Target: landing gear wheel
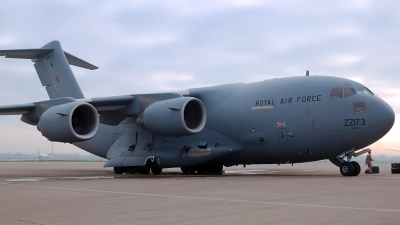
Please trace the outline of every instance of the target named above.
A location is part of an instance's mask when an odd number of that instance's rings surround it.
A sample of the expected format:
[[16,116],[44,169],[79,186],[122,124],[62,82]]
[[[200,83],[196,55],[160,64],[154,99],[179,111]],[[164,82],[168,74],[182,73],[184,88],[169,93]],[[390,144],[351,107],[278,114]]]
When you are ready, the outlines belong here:
[[150,167],[144,167],[140,169],[140,173],[142,174],[146,174],[146,175],[150,173]]
[[361,170],[361,166],[359,165],[360,164],[354,161],[351,162],[351,163],[354,167],[355,169],[353,174],[351,175],[353,176],[357,176],[359,175]]
[[114,173],[117,174],[121,174],[125,172],[125,168],[121,167],[114,167]]
[[163,169],[155,165],[151,167],[151,172],[155,175],[161,174],[162,170]]
[[355,170],[354,165],[350,162],[345,162],[341,163],[340,167],[340,171],[343,176],[351,176],[353,175]]
[[127,168],[127,173],[130,174],[134,174],[138,172],[139,172],[140,168],[141,167],[130,166],[128,167]]
[[223,165],[216,165],[213,169],[213,173],[218,174],[222,174],[223,169]]
[[181,167],[181,170],[183,174],[188,174],[192,171],[190,171],[190,167]]
[[214,167],[212,166],[210,167],[208,167],[206,171],[207,174],[212,174],[214,171]]
[[203,166],[200,166],[197,170],[197,174],[203,174],[201,175],[207,174],[207,168]]

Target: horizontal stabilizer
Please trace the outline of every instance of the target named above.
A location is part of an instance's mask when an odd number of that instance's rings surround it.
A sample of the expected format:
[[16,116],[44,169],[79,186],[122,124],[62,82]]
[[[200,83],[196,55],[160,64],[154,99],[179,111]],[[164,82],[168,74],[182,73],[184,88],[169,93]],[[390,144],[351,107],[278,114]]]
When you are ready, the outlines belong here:
[[[0,50],[0,56],[4,56],[7,58],[11,58],[30,59],[40,59],[45,57],[50,54],[54,50],[52,49],[53,48],[49,49],[39,48],[41,49],[28,49],[6,50]],[[83,68],[93,70],[97,69],[99,68],[81,59],[66,52],[64,52],[64,54],[69,64],[72,65]]]
[[0,50],[0,56],[4,56],[7,58],[14,58],[29,59],[33,59],[40,58],[44,57],[53,51],[53,49],[20,49],[16,50]]
[[97,69],[99,68],[87,62],[72,55],[64,51],[65,56],[69,64],[72,65],[79,67],[88,69],[93,70]]
[[28,103],[24,104],[20,104],[10,105],[0,106],[0,115],[20,115],[28,113],[36,107],[35,104],[31,103]]

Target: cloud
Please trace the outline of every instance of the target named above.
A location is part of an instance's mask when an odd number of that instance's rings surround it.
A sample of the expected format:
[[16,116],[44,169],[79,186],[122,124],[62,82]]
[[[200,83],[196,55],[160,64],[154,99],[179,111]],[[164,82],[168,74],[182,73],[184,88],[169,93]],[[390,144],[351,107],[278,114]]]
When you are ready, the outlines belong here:
[[9,46],[16,43],[17,42],[17,38],[10,36],[0,36],[0,46]]
[[360,56],[354,55],[332,55],[327,57],[326,64],[329,66],[350,66],[359,62],[362,60]]

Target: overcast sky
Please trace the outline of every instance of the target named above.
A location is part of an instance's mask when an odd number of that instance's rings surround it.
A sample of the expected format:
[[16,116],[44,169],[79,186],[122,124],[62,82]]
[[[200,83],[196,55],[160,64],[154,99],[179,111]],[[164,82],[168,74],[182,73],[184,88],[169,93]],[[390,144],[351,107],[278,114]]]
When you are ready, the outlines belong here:
[[[64,50],[99,67],[93,71],[72,67],[86,97],[94,97],[175,90],[228,83],[242,82],[247,83],[273,78],[296,76],[304,76],[306,70],[310,70],[310,75],[328,75],[352,79],[362,83],[391,105],[399,118],[400,110],[400,1],[321,1],[251,1],[231,0],[221,1],[100,1],[70,0],[66,1],[4,1],[0,10],[0,49],[39,48],[53,40],[59,40]],[[0,57],[0,105],[30,102],[48,99],[47,92],[42,88],[31,60],[7,59]],[[51,152],[51,144],[34,127],[19,121],[20,116],[1,116],[0,121],[0,153],[12,152],[35,153],[39,149],[43,152]],[[399,155],[384,149],[400,149],[400,122],[396,122],[391,131],[383,138],[371,147],[375,154]],[[55,143],[54,152],[86,154],[72,145]]]

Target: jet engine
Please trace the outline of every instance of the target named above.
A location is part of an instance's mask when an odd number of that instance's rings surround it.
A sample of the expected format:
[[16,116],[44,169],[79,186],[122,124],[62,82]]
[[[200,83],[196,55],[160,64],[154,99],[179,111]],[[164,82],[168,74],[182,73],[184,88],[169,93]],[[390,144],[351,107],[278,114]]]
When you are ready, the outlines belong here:
[[69,143],[83,141],[90,139],[96,134],[99,124],[99,116],[97,110],[90,104],[83,102],[72,102],[51,107],[42,114],[39,120],[38,129],[49,141],[65,142]]
[[191,97],[179,97],[155,102],[146,108],[142,116],[138,117],[138,124],[145,127],[146,129],[155,134],[169,136],[181,136],[195,134],[199,132],[204,128],[206,121],[206,110],[204,104],[199,99]]

